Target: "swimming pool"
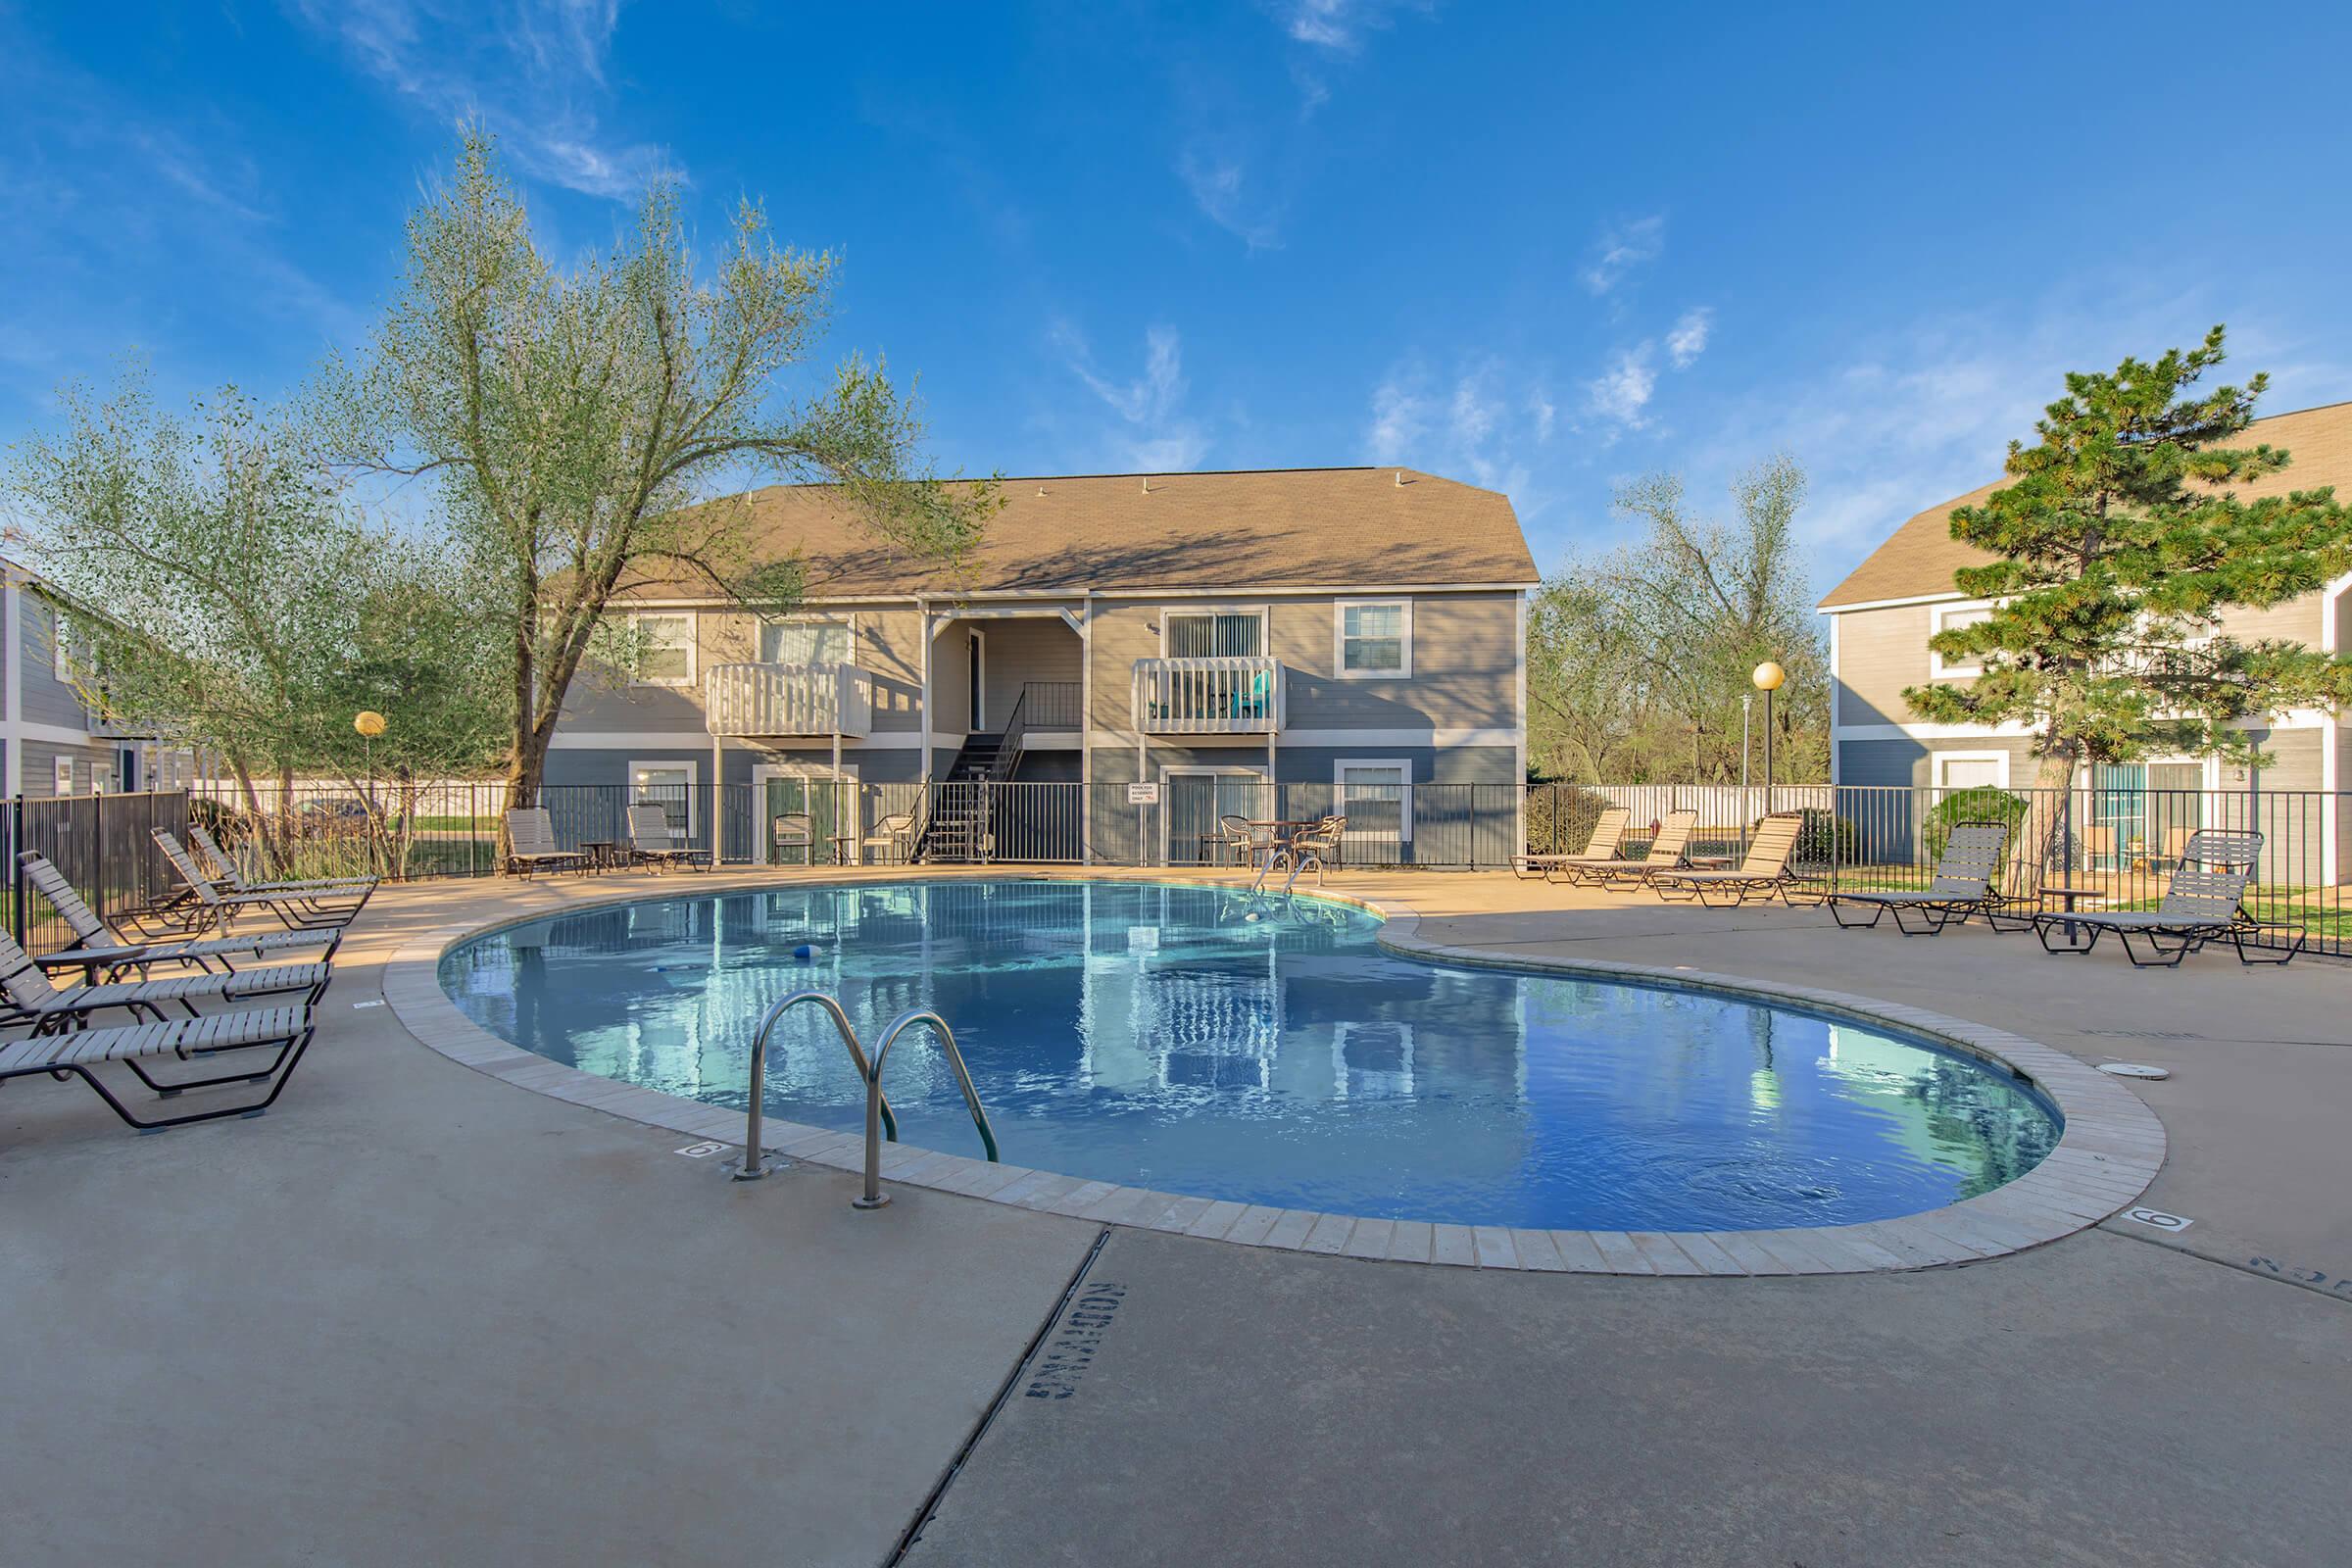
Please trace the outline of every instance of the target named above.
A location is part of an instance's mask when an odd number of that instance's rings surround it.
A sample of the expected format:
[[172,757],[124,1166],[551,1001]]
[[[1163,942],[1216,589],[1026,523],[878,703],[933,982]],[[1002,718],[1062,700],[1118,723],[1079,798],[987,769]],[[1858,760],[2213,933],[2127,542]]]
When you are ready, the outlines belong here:
[[[1683,1231],[1840,1225],[1915,1213],[1985,1192],[2032,1169],[2058,1140],[2058,1119],[2040,1096],[1996,1064],[1925,1041],[1762,1003],[1644,985],[1430,963],[1379,950],[1376,917],[1327,900],[1254,901],[1234,890],[1123,882],[934,880],[684,897],[591,909],[499,930],[454,947],[441,962],[442,987],[472,1021],[513,1044],[580,1069],[713,1104],[743,1107],[751,1038],[767,1004],[799,988],[836,994],[864,1041],[907,1008],[934,1007],[952,1023],[1009,1163],[1132,1186],[1331,1213],[1539,1228]],[[766,1108],[777,1117],[853,1132],[862,1128],[863,1089],[828,1022],[803,1008],[771,1040]],[[907,1144],[975,1154],[977,1142],[944,1055],[917,1030],[894,1049],[885,1083]]]

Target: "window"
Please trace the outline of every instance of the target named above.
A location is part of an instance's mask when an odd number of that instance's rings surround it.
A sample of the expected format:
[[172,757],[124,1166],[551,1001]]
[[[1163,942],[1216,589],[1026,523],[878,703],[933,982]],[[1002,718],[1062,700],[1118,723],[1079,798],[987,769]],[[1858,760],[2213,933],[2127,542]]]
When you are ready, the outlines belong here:
[[52,609],[50,612],[54,678],[61,684],[69,684],[73,681],[71,622],[63,612]]
[[1956,791],[1977,788],[2007,788],[2009,755],[2004,752],[1955,752],[1938,754],[1936,758],[1936,783],[1942,789]]
[[74,761],[70,756],[60,756],[54,759],[54,793],[60,797],[71,797],[74,792]]
[[672,613],[640,613],[631,618],[640,639],[639,684],[667,685],[691,685],[695,678],[695,618],[692,612]]
[[[1984,602],[1964,605],[1938,606],[1932,611],[1931,630],[1937,633],[1983,622],[1990,616],[1993,607]],[[1947,661],[1941,654],[1931,651],[1932,678],[1966,678],[1983,674],[1982,660],[1965,660],[1956,662]]]
[[1339,601],[1336,607],[1336,672],[1344,679],[1407,679],[1411,674],[1411,601]]
[[1163,658],[1259,657],[1265,652],[1262,614],[1254,611],[1237,612],[1188,610],[1163,612],[1162,621]]
[[852,627],[846,620],[798,618],[761,622],[760,629],[760,662],[789,664],[843,663],[853,662]]
[[1344,851],[1351,863],[1395,863],[1412,838],[1411,763],[1400,760],[1343,760],[1335,763],[1335,787],[1339,811],[1347,817]]
[[630,805],[657,804],[662,806],[673,833],[690,842],[693,836],[696,818],[695,803],[698,768],[694,761],[659,761],[639,760],[628,763],[628,798]]

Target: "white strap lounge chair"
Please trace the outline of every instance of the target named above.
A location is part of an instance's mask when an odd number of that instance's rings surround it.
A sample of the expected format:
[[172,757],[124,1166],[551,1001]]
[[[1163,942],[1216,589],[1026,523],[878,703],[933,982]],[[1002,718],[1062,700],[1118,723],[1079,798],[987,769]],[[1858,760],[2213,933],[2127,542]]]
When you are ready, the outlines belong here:
[[631,859],[657,869],[671,865],[682,865],[692,868],[708,868],[710,862],[710,852],[680,845],[665,808],[659,804],[644,803],[628,807],[627,818]]
[[[190,1016],[197,1016],[196,1002],[297,997],[306,1007],[319,1000],[332,980],[329,962],[253,967],[233,973],[196,973],[166,978],[74,985],[62,991],[51,983],[45,968],[61,964],[57,955],[35,960],[11,937],[0,932],[0,992],[6,999],[7,1012],[0,1025],[30,1021],[36,1034],[85,1026],[91,1013],[116,1007],[166,1022],[165,1005],[176,1005]],[[79,966],[81,959],[66,956],[61,966]]]
[[[2245,942],[2263,929],[2242,905],[2262,850],[2263,836],[2260,832],[2205,830],[2192,834],[2155,910],[2042,911],[2034,916],[2034,928],[2048,953],[2088,954],[2103,934],[2114,932],[2134,967],[2177,967],[2185,956],[2216,941],[2230,941],[2243,964],[2284,964],[2304,949],[2308,934],[2299,930],[2283,950],[2249,954]],[[2135,936],[2147,948],[2146,957],[2133,945]]]
[[505,816],[508,845],[503,866],[508,873],[525,877],[538,870],[571,870],[584,872],[591,868],[589,858],[582,853],[560,848],[548,809],[543,807],[510,808]]
[[145,977],[152,965],[169,964],[233,974],[239,961],[258,961],[288,951],[316,952],[319,960],[331,960],[342,938],[342,930],[256,932],[248,935],[199,939],[127,940],[99,917],[52,862],[28,850],[18,857],[28,884],[43,896],[74,934],[75,942],[49,957],[48,967],[61,969],[69,959],[81,965],[90,984],[133,970]]
[[[1904,935],[1937,934],[1947,923],[1964,922],[1975,914],[1990,914],[2000,897],[1993,888],[2003,867],[2010,832],[2008,825],[1997,820],[1961,823],[1951,829],[1928,888],[1921,890],[1833,892],[1827,899],[1834,918],[1841,928],[1874,928],[1885,914],[1893,912],[1897,929]],[[1848,907],[1869,909],[1870,919],[1848,919],[1842,910]],[[1923,921],[1916,929],[1906,918],[1906,913],[1916,913]]]
[[[81,1078],[127,1125],[145,1131],[236,1115],[258,1115],[273,1104],[314,1035],[308,1007],[280,1005],[209,1016],[45,1035],[0,1044],[0,1081],[35,1075]],[[270,1083],[261,1100],[166,1117],[144,1118],[132,1113],[94,1070],[101,1064],[122,1062],[145,1087],[168,1099],[188,1091],[238,1083]],[[156,1079],[142,1063],[166,1055],[179,1060],[275,1046],[274,1057],[231,1073],[170,1081]]]
[[1731,869],[1692,869],[1660,871],[1651,879],[1662,900],[1695,900],[1706,906],[1727,907],[1755,900],[1768,901],[1777,895],[1786,898],[1790,879],[1790,867],[1803,819],[1798,813],[1775,813],[1763,818],[1739,867]]
[[1562,876],[1578,882],[1589,876],[1630,863],[1619,853],[1619,846],[1631,821],[1631,809],[1623,807],[1604,808],[1581,853],[1570,854],[1523,855],[1512,858],[1514,873],[1524,878]]

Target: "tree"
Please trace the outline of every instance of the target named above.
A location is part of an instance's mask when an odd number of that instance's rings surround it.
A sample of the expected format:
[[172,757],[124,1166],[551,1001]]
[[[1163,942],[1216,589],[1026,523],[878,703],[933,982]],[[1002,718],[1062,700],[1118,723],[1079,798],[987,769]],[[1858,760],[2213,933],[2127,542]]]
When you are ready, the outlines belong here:
[[648,581],[691,584],[768,615],[790,608],[805,586],[797,556],[763,554],[744,499],[713,499],[768,478],[823,481],[879,540],[924,558],[952,563],[970,547],[997,500],[993,484],[943,482],[918,461],[921,423],[879,368],[848,360],[823,392],[796,402],[779,391],[778,377],[807,358],[825,325],[835,259],[776,248],[758,206],[744,204],[712,283],[698,278],[672,185],[658,182],[645,195],[634,229],[612,251],[561,272],[536,248],[523,200],[500,172],[489,136],[467,131],[451,180],[411,215],[402,281],[362,364],[331,364],[326,378],[345,459],[362,472],[431,476],[474,570],[499,601],[511,722],[507,775],[514,804],[534,801],[563,703],[615,595]]
[[1531,608],[1529,641],[1531,746],[1541,764],[1595,782],[1676,777],[1704,782],[1738,779],[1741,764],[1741,697],[1752,696],[1751,670],[1768,658],[1783,664],[1789,676],[1775,706],[1777,769],[1783,777],[1819,777],[1827,761],[1827,661],[1798,556],[1793,524],[1806,491],[1805,475],[1793,460],[1775,456],[1740,474],[1732,486],[1738,518],[1729,524],[1693,516],[1676,475],[1653,475],[1619,489],[1616,507],[1646,524],[1642,539],[1597,560],[1572,561],[1541,588]]
[[[230,387],[195,406],[185,420],[159,411],[135,366],[103,400],[76,383],[62,389],[63,427],[20,446],[7,484],[31,566],[74,633],[66,648],[74,682],[92,710],[153,730],[172,742],[216,751],[231,767],[252,816],[280,830],[263,838],[265,853],[281,859],[296,774],[359,775],[362,747],[350,728],[355,711],[371,706],[395,716],[395,762],[431,773],[481,767],[504,729],[498,686],[481,681],[487,651],[449,554],[427,539],[369,525],[318,457],[318,444],[299,408],[268,410]],[[274,808],[265,811],[257,775],[275,781]]]
[[[2286,640],[2242,641],[2219,631],[2228,611],[2264,608],[2315,591],[2352,565],[2352,516],[2328,488],[2252,496],[2235,489],[2286,469],[2288,452],[2226,444],[2249,425],[2268,377],[2196,396],[2188,390],[2225,360],[2225,329],[2217,324],[2197,349],[2170,351],[2151,364],[2128,357],[2112,373],[2069,373],[2066,396],[2047,406],[2034,446],[2012,441],[2005,466],[2014,481],[1952,514],[1951,536],[1996,558],[1954,573],[1959,592],[1993,602],[1986,618],[1936,633],[1930,645],[1947,660],[1981,662],[1984,673],[1967,684],[1912,688],[1904,694],[1913,711],[1930,722],[2031,725],[2042,791],[2064,792],[2083,764],[2132,762],[2153,755],[2217,755],[2243,765],[2259,765],[2240,721],[2289,707],[2340,708],[2352,692],[2352,662]],[[2064,815],[2051,805],[2041,812],[2045,863],[2057,863]]]

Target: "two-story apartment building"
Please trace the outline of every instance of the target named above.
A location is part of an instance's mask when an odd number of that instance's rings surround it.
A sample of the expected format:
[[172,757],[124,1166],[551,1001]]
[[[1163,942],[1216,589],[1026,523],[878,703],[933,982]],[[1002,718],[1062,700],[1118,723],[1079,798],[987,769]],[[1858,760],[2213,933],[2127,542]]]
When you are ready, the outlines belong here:
[[[571,699],[549,757],[548,782],[675,786],[849,782],[862,785],[983,778],[1148,787],[1162,839],[1214,818],[1238,786],[1313,781],[1350,795],[1396,800],[1399,785],[1520,782],[1525,771],[1524,606],[1538,576],[1510,503],[1502,495],[1404,468],[1333,469],[1012,478],[973,559],[954,572],[911,564],[858,529],[829,487],[772,487],[750,498],[766,551],[801,553],[809,590],[796,614],[764,621],[701,592],[657,584],[633,590],[626,609],[651,652],[630,685],[584,681]],[[1112,828],[1091,820],[1112,792],[1079,791],[1090,848]]]
[[[1927,646],[1933,633],[1985,614],[1988,606],[1957,592],[1953,571],[1987,559],[1949,535],[1951,513],[1985,498],[2004,479],[1914,514],[1820,602],[1831,627],[1834,780],[1843,785],[1957,788],[1978,785],[2030,787],[2038,763],[2023,728],[1932,724],[1916,718],[1901,696],[1906,688],[1973,679],[1975,665],[1949,663]],[[2278,446],[2292,457],[2288,468],[2242,488],[2250,497],[2330,486],[2352,497],[2352,403],[2259,418],[2233,444]],[[2277,792],[2338,791],[2351,776],[2352,728],[2330,712],[2293,711],[2272,716],[2260,788]],[[2166,811],[2163,792],[2237,790],[2248,781],[2212,759],[2180,758],[2101,770],[2076,783],[2091,793],[2094,810]],[[2352,575],[2268,610],[2232,612],[2221,629],[2241,639],[2290,639],[2330,651],[2352,647]],[[2339,808],[2309,807],[2302,812],[2328,881],[2341,881],[2337,841],[2352,829]],[[2159,838],[2157,822],[2103,822],[2123,841]],[[2265,818],[2273,837],[2306,830],[2300,818],[2292,824]]]
[[186,752],[159,744],[146,732],[126,730],[89,712],[71,679],[65,651],[66,623],[29,572],[15,564],[0,560],[0,794],[36,798],[186,786],[193,773]]

